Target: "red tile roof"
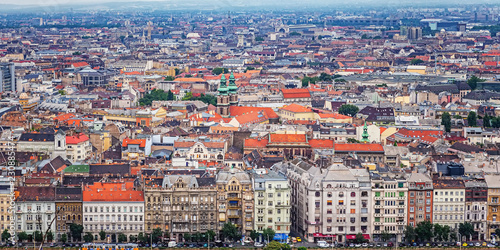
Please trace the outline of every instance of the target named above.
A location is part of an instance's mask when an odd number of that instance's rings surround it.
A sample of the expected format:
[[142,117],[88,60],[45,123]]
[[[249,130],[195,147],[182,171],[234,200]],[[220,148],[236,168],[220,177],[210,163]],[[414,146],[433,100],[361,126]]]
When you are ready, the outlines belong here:
[[261,139],[247,138],[244,142],[244,148],[262,148],[266,147],[268,143],[268,139],[266,138]]
[[283,97],[286,99],[293,98],[310,98],[311,96],[311,95],[308,89],[302,88],[304,89],[283,89],[279,90],[283,93]]
[[352,117],[336,113],[318,113],[319,117],[322,118],[326,118],[343,119],[352,119]]
[[306,134],[271,134],[270,142],[273,143],[306,143],[307,141]]
[[238,116],[249,113],[253,112],[264,111],[269,118],[270,119],[275,119],[280,117],[274,112],[275,111],[271,108],[256,107],[240,106],[230,106],[230,115],[235,117]]
[[137,145],[137,144],[141,145],[138,147],[145,147],[146,141],[146,139],[133,139],[125,138],[122,143],[122,144],[123,147],[127,147],[129,143],[130,144]]
[[76,144],[90,140],[88,139],[90,138],[86,135],[82,133],[71,136],[66,136],[66,144]]
[[144,202],[144,197],[143,192],[135,190],[133,182],[109,183],[103,183],[97,182],[92,185],[84,187],[84,190],[82,191],[83,197],[83,201],[91,201],[114,202],[118,202],[122,201],[127,202]]
[[297,113],[301,113],[312,112],[312,109],[310,108],[305,107],[294,103],[291,104],[287,106],[285,106],[280,110],[283,110]]
[[335,151],[342,152],[384,152],[383,146],[381,144],[369,143],[363,144],[365,143],[349,143],[347,144],[335,144],[334,147]]
[[401,128],[396,134],[396,136],[406,138],[421,138],[425,136],[431,136],[440,137],[443,135],[443,131],[441,130],[420,130],[416,129],[412,130],[405,128]]
[[312,148],[330,148],[330,149],[334,147],[334,144],[332,140],[326,139],[311,139],[310,141],[309,139],[309,144],[311,147]]

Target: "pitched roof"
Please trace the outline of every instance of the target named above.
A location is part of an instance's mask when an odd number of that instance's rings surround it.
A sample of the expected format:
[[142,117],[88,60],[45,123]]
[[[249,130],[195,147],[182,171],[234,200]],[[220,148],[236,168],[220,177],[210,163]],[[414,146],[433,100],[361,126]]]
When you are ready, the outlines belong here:
[[311,95],[308,89],[304,88],[300,89],[283,89],[279,90],[283,93],[283,97],[286,99],[291,98],[310,98],[311,96]]
[[248,138],[244,140],[244,147],[247,148],[262,148],[266,147],[268,143],[268,139],[260,139],[252,138]]
[[334,146],[335,152],[384,152],[384,148],[381,144],[373,143],[354,143],[350,144],[335,144]]
[[125,138],[122,143],[122,147],[126,147],[129,145],[127,144],[139,145],[139,147],[145,147],[146,141],[146,139],[135,139]]
[[301,113],[312,112],[312,109],[310,108],[305,107],[294,103],[291,104],[286,106],[284,106],[281,110],[289,111],[290,112]]
[[18,202],[23,201],[54,201],[55,199],[55,188],[50,186],[20,186],[22,187],[17,187],[16,195],[17,195],[16,201]]
[[230,115],[234,117],[249,113],[254,112],[264,111],[270,120],[271,119],[275,119],[280,117],[274,112],[275,111],[271,108],[263,107],[259,107],[239,106],[230,106]]
[[83,194],[83,201],[119,202],[121,201],[132,202],[144,202],[144,196],[142,191],[135,190],[134,183],[132,182],[110,183],[103,183],[97,182],[92,185],[84,187]]
[[270,134],[270,143],[306,143],[307,141],[307,135],[305,134]]
[[86,135],[82,133],[80,133],[73,136],[66,136],[66,144],[76,144],[90,140],[88,139],[90,138]]
[[332,148],[334,147],[334,143],[332,140],[326,139],[311,139],[310,141],[309,139],[309,144],[311,147],[312,148]]

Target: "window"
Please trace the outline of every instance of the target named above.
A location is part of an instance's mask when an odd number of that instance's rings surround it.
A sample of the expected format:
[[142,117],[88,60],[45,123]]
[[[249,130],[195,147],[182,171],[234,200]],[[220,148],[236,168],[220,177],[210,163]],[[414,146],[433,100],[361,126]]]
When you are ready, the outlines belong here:
[[339,200],[338,205],[344,205],[344,201],[343,200]]

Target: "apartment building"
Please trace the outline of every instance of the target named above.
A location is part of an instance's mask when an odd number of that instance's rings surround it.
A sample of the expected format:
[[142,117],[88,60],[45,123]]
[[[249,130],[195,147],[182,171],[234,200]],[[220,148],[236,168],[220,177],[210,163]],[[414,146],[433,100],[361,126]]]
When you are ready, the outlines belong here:
[[[56,215],[55,230],[55,239],[60,240],[62,234],[70,233],[70,225],[74,223],[77,224],[82,225],[83,220],[82,199],[82,191],[81,187],[56,187],[55,194],[55,205],[57,213]],[[69,241],[77,239],[68,238]]]
[[236,168],[232,168],[228,170],[224,169],[219,171],[216,178],[217,192],[217,202],[219,214],[219,225],[218,230],[222,229],[225,223],[230,223],[235,224],[240,232],[245,236],[249,236],[251,231],[253,230],[253,223],[252,219],[254,214],[254,197],[252,189],[252,182],[249,174],[242,170]]
[[184,241],[184,234],[204,233],[209,230],[217,231],[217,191],[214,177],[204,177],[202,178],[191,175],[169,175],[164,177],[161,186],[157,187],[152,186],[145,188],[145,228],[146,232],[151,232],[154,228],[159,228],[170,233],[169,237],[174,240],[179,241]]
[[476,241],[482,241],[486,240],[487,228],[487,215],[488,188],[486,182],[483,180],[471,180],[465,182],[465,213],[464,220],[470,223],[474,226],[475,233],[471,236],[471,240]]
[[372,188],[373,220],[372,218],[373,226],[372,236],[374,241],[382,241],[382,235],[386,233],[390,234],[392,242],[402,242],[404,235],[404,229],[407,223],[406,209],[408,196],[408,189],[406,179],[400,178],[382,177],[375,174],[372,178]]
[[[269,228],[273,229],[276,233],[274,239],[268,239],[284,242],[288,239],[291,224],[290,217],[290,188],[287,179],[283,176],[275,172],[264,169],[257,169],[252,175],[255,205],[254,214],[254,229],[261,234],[264,229]],[[268,240],[260,238],[261,241]]]
[[[292,207],[291,220],[294,224],[295,229],[309,242],[314,242],[320,240],[343,242],[354,239],[357,233],[362,233],[366,239],[370,239],[370,207],[371,199],[369,191],[370,184],[364,176],[368,176],[366,169],[353,170],[348,168],[340,162],[336,162],[327,168],[323,169],[308,164],[299,160],[288,163],[274,165],[287,175],[292,191],[292,197],[299,193],[298,198],[292,198]],[[361,187],[360,183],[365,183],[367,187]],[[359,172],[365,171],[366,175]]]
[[448,225],[452,229],[458,230],[459,224],[464,222],[465,192],[465,186],[463,180],[453,179],[435,178],[433,181],[434,194],[433,199],[433,222],[442,225]]
[[433,222],[432,212],[433,194],[433,188],[432,179],[428,175],[421,173],[412,173],[407,180],[408,184],[408,202],[407,219],[408,225],[412,226],[416,226],[419,222],[428,221]]
[[83,206],[83,221],[84,231],[92,233],[95,240],[98,240],[98,235],[100,231],[105,231],[110,237],[111,241],[116,240],[119,233],[124,233],[128,237],[131,235],[137,235],[138,232],[142,232],[144,228],[144,200],[143,191],[136,190],[133,182],[127,182],[105,183],[98,182],[84,187],[82,192]]
[[55,188],[48,186],[23,186],[21,187],[17,187],[16,191],[20,193],[16,200],[16,216],[15,220],[17,233],[25,231],[28,234],[32,234],[36,231],[41,231],[46,232],[50,225],[50,231],[54,232],[55,201]]
[[487,202],[488,206],[487,213],[488,228],[487,233],[488,240],[491,236],[491,235],[495,234],[495,230],[500,227],[500,213],[499,209],[500,203],[500,176],[496,175],[485,175],[485,180],[487,184],[488,189]]

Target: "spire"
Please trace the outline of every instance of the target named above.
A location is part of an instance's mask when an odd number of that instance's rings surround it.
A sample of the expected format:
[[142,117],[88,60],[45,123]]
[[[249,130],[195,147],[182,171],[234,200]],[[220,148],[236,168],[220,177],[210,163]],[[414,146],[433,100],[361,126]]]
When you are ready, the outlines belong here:
[[237,92],[238,87],[236,86],[235,82],[235,78],[233,74],[233,72],[231,72],[229,79],[228,90],[230,94],[236,94]]
[[369,142],[369,138],[368,129],[366,121],[365,121],[363,129],[362,137],[361,141],[367,143]]
[[226,85],[226,79],[224,74],[222,74],[220,82],[220,85],[218,89],[219,95],[227,95],[228,89],[228,87]]

